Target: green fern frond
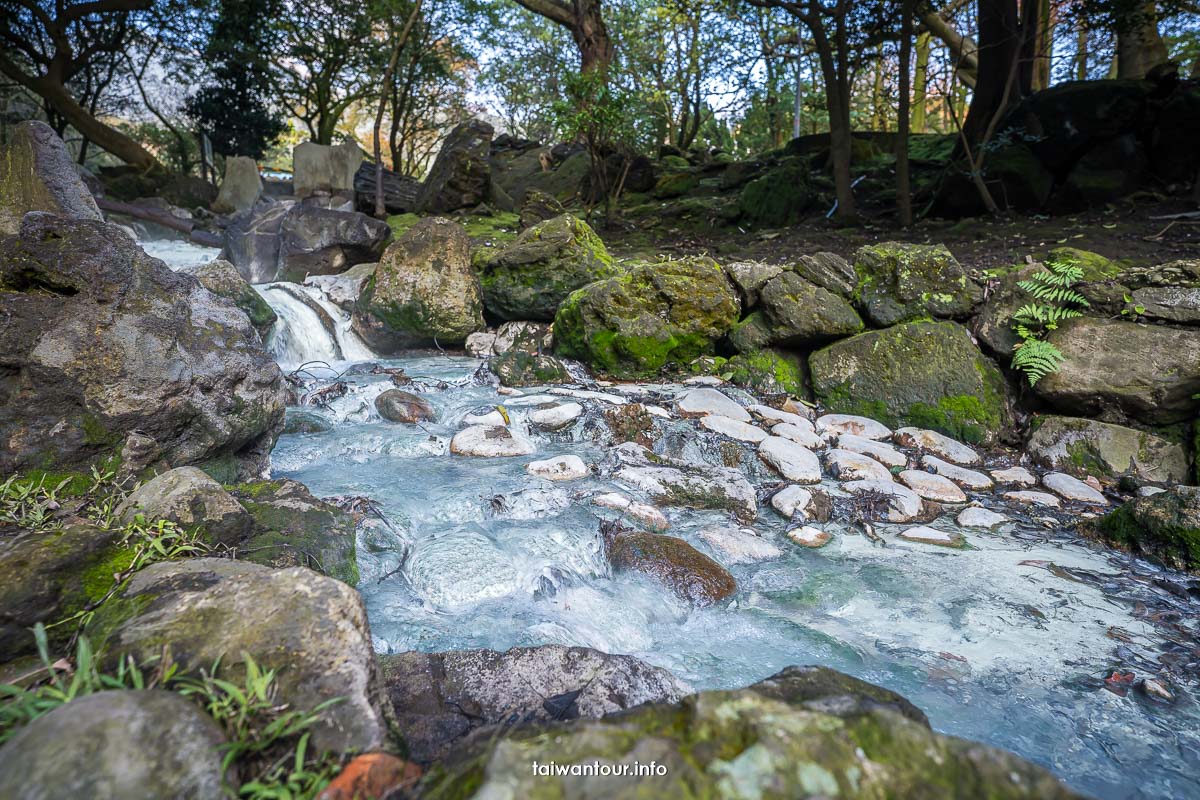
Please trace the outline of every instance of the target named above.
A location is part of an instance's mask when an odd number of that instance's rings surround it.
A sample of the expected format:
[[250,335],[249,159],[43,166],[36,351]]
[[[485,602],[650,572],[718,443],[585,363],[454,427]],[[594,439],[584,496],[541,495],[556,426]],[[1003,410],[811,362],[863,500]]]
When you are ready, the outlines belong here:
[[1045,340],[1031,338],[1018,345],[1014,352],[1011,367],[1025,374],[1031,386],[1035,386],[1038,381],[1047,375],[1057,371],[1064,358],[1063,354],[1053,345]]

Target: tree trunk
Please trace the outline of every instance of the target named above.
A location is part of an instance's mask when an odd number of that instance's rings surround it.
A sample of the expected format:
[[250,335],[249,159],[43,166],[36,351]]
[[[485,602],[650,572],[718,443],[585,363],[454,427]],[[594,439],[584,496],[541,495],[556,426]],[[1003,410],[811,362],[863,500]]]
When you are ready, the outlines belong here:
[[871,128],[876,131],[886,131],[886,111],[884,93],[884,63],[882,46],[877,51],[871,97],[872,111]]
[[918,35],[916,42],[916,57],[914,87],[911,109],[911,130],[916,133],[926,133],[926,112],[928,81],[928,67],[930,55],[930,42],[931,38],[929,32],[924,32]]
[[[853,193],[851,167],[852,147],[847,80],[843,80],[836,61],[833,47],[819,18],[809,26],[825,83],[826,105],[829,118],[830,136],[830,155],[837,199],[836,217],[842,221],[853,221],[857,215]],[[849,56],[845,51],[838,55]]]
[[896,151],[896,184],[898,217],[901,225],[907,228],[913,224],[909,162],[910,71],[912,48],[912,6],[910,0],[903,4],[901,11],[902,16],[901,35],[899,53],[899,64]]
[[573,0],[572,4],[575,21],[571,28],[572,35],[580,52],[581,62],[581,73],[586,74],[595,71],[606,73],[613,56],[613,45],[601,13],[601,0]]
[[1034,37],[1034,61],[1031,85],[1032,91],[1039,91],[1050,86],[1057,9],[1049,0],[1037,0],[1038,14],[1036,33]]
[[978,75],[974,93],[963,127],[965,137],[972,147],[978,144],[994,116],[1003,112],[1001,104],[1005,96],[1010,70],[1020,55],[1020,16],[1015,0],[978,0],[979,50]]
[[1087,27],[1080,21],[1076,36],[1076,45],[1077,49],[1076,58],[1076,80],[1083,81],[1088,79],[1089,37]]
[[[383,78],[373,131],[373,144],[375,163],[375,193],[374,216],[379,219],[386,219],[387,213],[384,198],[381,132],[386,105],[391,96],[394,76],[400,54],[405,45],[421,7],[422,0],[417,0],[400,35],[394,42]],[[393,160],[393,170],[398,166]]]
[[1151,1],[1145,3],[1129,24],[1127,30],[1117,30],[1117,78],[1143,79],[1152,68],[1168,61],[1168,51],[1158,31],[1156,2]]

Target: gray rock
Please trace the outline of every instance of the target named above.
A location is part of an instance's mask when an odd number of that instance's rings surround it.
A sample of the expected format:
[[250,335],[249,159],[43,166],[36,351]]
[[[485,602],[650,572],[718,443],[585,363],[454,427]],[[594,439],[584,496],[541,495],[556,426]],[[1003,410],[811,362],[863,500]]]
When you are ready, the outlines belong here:
[[1101,492],[1084,482],[1064,473],[1051,472],[1043,476],[1042,481],[1043,485],[1062,497],[1068,500],[1096,505],[1108,505],[1108,501]]
[[540,322],[530,321],[510,321],[502,324],[497,330],[493,349],[497,356],[514,350],[531,355],[549,354],[553,347],[553,338],[551,326]]
[[536,451],[535,445],[523,435],[515,435],[513,431],[504,426],[472,425],[456,433],[451,441],[450,452],[458,455],[476,457],[506,457],[530,455]]
[[885,327],[922,317],[966,318],[982,298],[982,289],[970,277],[944,245],[925,245],[896,242],[885,242],[860,248],[855,254],[854,265],[857,277],[856,291],[857,299],[869,321],[878,326]]
[[993,529],[1007,522],[1008,518],[1003,515],[979,506],[971,506],[963,509],[958,515],[956,521],[959,526],[969,528],[978,528]]
[[757,501],[753,487],[739,471],[732,469],[695,467],[689,468],[630,465],[622,468],[614,474],[615,479],[646,492],[659,505],[676,505],[685,507],[729,510],[743,522],[751,522],[757,517]]
[[791,270],[814,284],[843,297],[849,297],[853,291],[857,282],[857,275],[853,266],[838,254],[825,252],[821,252],[802,256],[791,266]]
[[676,403],[679,413],[685,417],[698,417],[714,414],[726,417],[740,422],[750,422],[751,418],[749,413],[738,403],[716,389],[706,388],[691,389],[677,399]]
[[1140,309],[1140,314],[1146,318],[1181,324],[1194,325],[1200,324],[1200,287],[1196,286],[1186,287],[1169,286],[1165,287],[1145,287],[1134,291],[1129,306],[1135,310]]
[[[489,123],[481,120],[469,120],[456,126],[446,138],[422,186],[416,206],[423,213],[439,214],[477,205],[486,199],[491,179],[490,173],[489,152],[493,129]],[[514,199],[520,202],[525,199],[514,195]]]
[[886,481],[893,480],[889,468],[875,458],[856,452],[840,449],[833,449],[826,452],[824,457],[826,467],[834,477],[842,481],[863,480],[873,480]]
[[313,729],[312,745],[319,750],[370,750],[390,744],[380,682],[364,606],[354,588],[304,568],[276,569],[218,559],[193,559],[180,562],[159,563],[143,569],[118,596],[124,608],[146,610],[119,622],[108,638],[108,659],[114,660],[127,653],[142,661],[158,655],[165,644],[170,646],[173,658],[183,672],[210,669],[220,658],[221,674],[235,680],[244,668],[244,654],[249,654],[263,668],[277,670],[277,699],[293,710],[306,711],[337,696],[343,699],[323,712]]
[[103,691],[76,699],[23,726],[0,750],[0,796],[10,800],[62,800],[66,798],[87,798],[91,800],[158,800],[169,797],[184,800],[215,800],[226,797],[222,784],[229,775],[223,774],[221,749],[226,740],[218,724],[195,703],[178,694],[160,690],[137,691]]
[[217,259],[196,269],[192,273],[203,286],[213,293],[230,300],[247,315],[251,323],[264,340],[277,319],[277,315],[270,306],[246,280],[233,264],[223,259]]
[[194,467],[180,467],[158,475],[135,489],[116,509],[117,516],[125,523],[129,523],[140,513],[147,521],[168,520],[188,529],[200,527],[204,529],[208,541],[229,545],[237,543],[250,532],[253,522],[249,513],[218,483],[202,471]]
[[779,558],[784,554],[779,547],[750,528],[727,526],[712,526],[702,529],[698,534],[699,538],[711,549],[722,563],[734,565],[752,563]]
[[925,430],[912,427],[907,427],[896,430],[893,437],[898,444],[927,452],[959,465],[972,465],[980,463],[981,457],[973,448],[935,431]]
[[318,192],[326,192],[332,194],[353,194],[355,176],[363,159],[363,152],[354,142],[344,142],[335,146],[323,145],[312,142],[305,142],[293,148],[293,193],[298,198],[306,198]]
[[906,470],[899,473],[900,480],[920,496],[925,499],[946,503],[962,503],[967,501],[965,493],[951,480],[943,476],[918,470]]
[[1091,473],[1102,480],[1111,481],[1124,476],[1132,476],[1141,480],[1171,483],[1183,481],[1189,476],[1187,454],[1182,445],[1148,432],[1089,419],[1051,415],[1035,418],[1026,448],[1034,462],[1046,468],[1084,476]]
[[358,264],[343,272],[333,275],[313,275],[306,278],[303,284],[319,288],[336,305],[346,311],[351,312],[363,289],[375,272],[377,267],[376,261]]
[[280,237],[283,220],[296,203],[291,199],[264,204],[234,215],[225,229],[224,241],[220,257],[232,263],[250,284],[259,284],[274,281],[278,273]]
[[882,508],[876,508],[875,521],[886,521],[896,523],[906,523],[917,519],[923,515],[926,509],[919,495],[907,487],[890,480],[872,480],[847,481],[841,488],[853,495],[867,495],[882,496],[887,504]]
[[752,261],[741,261],[723,265],[730,281],[738,291],[742,299],[743,307],[748,309],[757,305],[759,301],[760,291],[768,282],[784,271],[782,266]]
[[[758,447],[758,453],[761,459],[773,468],[788,481],[806,484],[813,484],[821,482],[821,469],[819,460],[812,451],[789,439],[772,435],[763,440]],[[882,466],[872,461],[877,466]]]
[[252,208],[262,194],[263,186],[257,165],[252,158],[241,156],[230,156],[225,159],[225,170],[216,200],[212,203],[212,210],[217,213],[231,213],[245,211]]
[[802,349],[855,334],[863,329],[863,322],[848,302],[840,296],[809,282],[793,272],[785,272],[769,281],[761,290],[761,304],[772,344]]
[[[922,457],[922,465],[936,474],[948,478],[964,488],[983,491],[991,489],[994,485],[993,479],[978,471],[968,469],[945,461],[933,455],[927,454]],[[1034,482],[1030,475],[1030,485]]]
[[0,360],[13,372],[0,390],[0,474],[32,468],[81,469],[119,453],[131,432],[154,441],[145,463],[160,459],[173,466],[198,465],[228,481],[261,474],[282,424],[286,396],[277,364],[264,350],[246,315],[228,300],[211,293],[190,276],[174,272],[146,254],[119,229],[99,222],[67,219],[42,213],[27,215],[20,235],[3,241],[0,252],[0,318],[5,320],[0,336]]
[[103,218],[92,195],[82,181],[63,142],[46,123],[36,120],[27,120],[13,126],[5,144],[0,145],[0,236],[18,233],[24,214],[30,211],[43,211],[74,218],[99,221]]
[[442,759],[457,742],[478,730],[473,739],[486,738],[494,727],[513,719],[544,722],[582,718],[598,718],[648,702],[674,702],[691,689],[665,670],[647,664],[630,656],[605,654],[588,648],[548,645],[500,652],[484,650],[425,653],[411,652],[379,657],[387,692],[411,758],[423,764]]

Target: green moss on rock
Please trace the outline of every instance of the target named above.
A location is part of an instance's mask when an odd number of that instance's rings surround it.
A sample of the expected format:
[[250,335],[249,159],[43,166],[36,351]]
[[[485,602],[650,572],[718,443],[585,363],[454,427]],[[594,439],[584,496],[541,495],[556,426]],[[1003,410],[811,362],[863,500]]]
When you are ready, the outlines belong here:
[[770,395],[786,394],[793,397],[803,397],[807,395],[803,362],[801,356],[774,349],[766,349],[735,356],[724,365],[722,370],[734,384],[759,393]]
[[1102,518],[1095,527],[1095,533],[1110,543],[1156,559],[1176,569],[1200,573],[1200,486],[1177,486],[1167,491],[1130,501]]
[[747,183],[740,193],[740,207],[743,218],[752,225],[764,227],[781,227],[798,222],[812,205],[817,195],[812,185],[810,171],[802,158],[790,158],[763,175]]
[[855,254],[854,267],[858,280],[854,293],[854,301],[874,325],[889,326],[901,322],[928,317],[963,318],[969,315],[982,297],[982,289],[970,277],[944,245],[922,245],[899,242],[886,242],[861,247]]

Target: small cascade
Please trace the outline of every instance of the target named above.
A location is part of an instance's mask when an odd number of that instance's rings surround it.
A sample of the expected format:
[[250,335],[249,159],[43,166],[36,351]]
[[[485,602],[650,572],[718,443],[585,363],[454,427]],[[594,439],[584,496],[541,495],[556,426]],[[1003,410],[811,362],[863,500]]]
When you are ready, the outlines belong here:
[[278,319],[268,339],[267,347],[281,365],[294,367],[304,363],[316,361],[335,362],[352,362],[370,360],[376,356],[351,328],[350,315],[335,304],[318,288],[286,282],[261,284],[254,287],[276,313]]

